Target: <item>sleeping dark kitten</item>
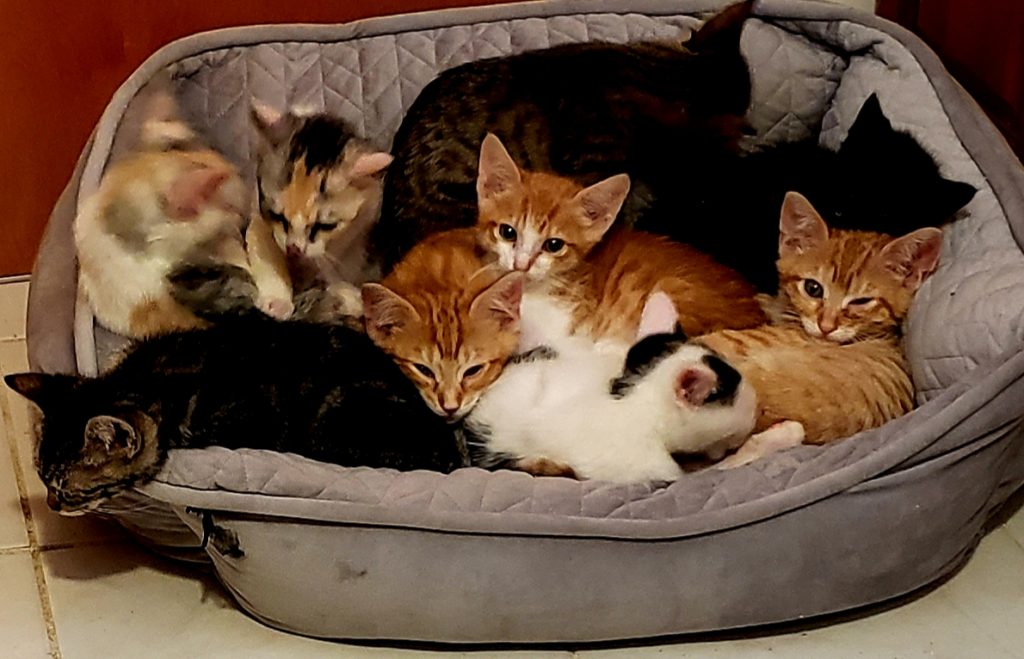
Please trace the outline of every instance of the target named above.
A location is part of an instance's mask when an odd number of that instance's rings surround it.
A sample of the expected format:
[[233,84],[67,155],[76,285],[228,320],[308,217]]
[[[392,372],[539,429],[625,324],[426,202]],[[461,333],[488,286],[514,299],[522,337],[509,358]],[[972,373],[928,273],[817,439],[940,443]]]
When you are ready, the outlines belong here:
[[[670,186],[697,176],[710,160],[733,154],[750,99],[750,75],[739,49],[740,33],[754,2],[749,1],[731,6],[709,20],[684,46],[654,43],[614,44],[598,42],[567,45],[471,62],[445,71],[423,89],[404,119],[392,144],[395,158],[386,175],[381,219],[371,234],[370,254],[387,271],[417,242],[431,233],[475,224],[477,167],[481,144],[488,131],[497,135],[523,169],[556,172],[589,184],[619,173],[629,173],[633,186],[622,212],[623,221],[630,224],[644,207],[659,178],[671,177]],[[671,168],[665,168],[665,154],[686,154],[686,158],[672,158]]]
[[464,465],[464,456],[450,426],[427,409],[414,386],[391,360],[361,333],[345,327],[296,322],[281,323],[250,317],[207,329],[161,336],[137,345],[114,369],[96,379],[33,373],[8,375],[6,384],[39,406],[43,414],[36,461],[38,473],[48,489],[51,508],[62,511],[90,508],[128,488],[152,478],[166,460],[168,449],[216,446],[282,451],[340,465],[450,471]]
[[924,227],[943,225],[974,197],[975,189],[969,184],[943,179],[934,160],[910,134],[894,130],[873,93],[865,102],[838,152],[818,146],[816,139],[781,144],[733,161],[702,187],[684,186],[659,190],[658,204],[638,222],[638,228],[668,236],[696,247],[745,274],[761,291],[775,293],[778,283],[776,266],[779,212],[788,191],[800,192],[818,209],[829,227],[902,235]]

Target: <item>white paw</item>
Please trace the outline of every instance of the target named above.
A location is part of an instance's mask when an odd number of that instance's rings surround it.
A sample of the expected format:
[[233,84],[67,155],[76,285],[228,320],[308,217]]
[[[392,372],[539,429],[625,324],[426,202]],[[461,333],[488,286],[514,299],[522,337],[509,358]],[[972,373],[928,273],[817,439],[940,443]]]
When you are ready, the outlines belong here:
[[272,318],[279,320],[286,320],[291,317],[294,310],[293,302],[289,299],[276,297],[261,297],[258,301],[257,305],[260,310]]
[[714,466],[718,469],[731,469],[751,463],[768,455],[785,449],[800,445],[805,437],[805,431],[803,425],[796,421],[783,421],[775,424],[761,432],[752,436],[732,455]]
[[332,311],[342,316],[362,317],[364,312],[361,292],[360,288],[352,284],[345,282],[341,282],[328,286],[327,291],[331,299]]

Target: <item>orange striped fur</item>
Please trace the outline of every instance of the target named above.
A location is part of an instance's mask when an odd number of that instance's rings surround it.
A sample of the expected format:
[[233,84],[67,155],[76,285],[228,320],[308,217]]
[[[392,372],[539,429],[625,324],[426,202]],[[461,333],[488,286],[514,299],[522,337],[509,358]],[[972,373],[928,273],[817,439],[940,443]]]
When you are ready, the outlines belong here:
[[651,293],[661,290],[673,300],[685,332],[698,334],[717,329],[753,327],[767,320],[755,297],[754,289],[736,272],[691,247],[664,238],[624,228],[608,233],[629,191],[629,178],[621,173],[586,187],[560,175],[520,170],[496,137],[488,134],[481,149],[477,187],[479,211],[477,228],[480,246],[493,255],[503,268],[525,271],[532,291],[549,293],[565,301],[572,310],[576,331],[596,338],[630,341],[635,337],[643,307]]
[[697,341],[718,352],[750,381],[759,396],[759,413],[755,434],[785,420],[799,421],[804,427],[806,443],[821,444],[881,425],[908,412],[913,407],[914,391],[903,352],[895,338],[875,338],[842,345],[809,336],[799,327],[766,326],[742,331],[725,330],[700,337]]
[[411,250],[380,284],[365,284],[362,290],[367,333],[375,343],[394,358],[435,413],[456,420],[469,411],[482,393],[497,377],[515,350],[519,339],[519,309],[523,280],[522,273],[508,273],[488,262],[476,244],[476,235],[472,229],[456,229],[431,236]]

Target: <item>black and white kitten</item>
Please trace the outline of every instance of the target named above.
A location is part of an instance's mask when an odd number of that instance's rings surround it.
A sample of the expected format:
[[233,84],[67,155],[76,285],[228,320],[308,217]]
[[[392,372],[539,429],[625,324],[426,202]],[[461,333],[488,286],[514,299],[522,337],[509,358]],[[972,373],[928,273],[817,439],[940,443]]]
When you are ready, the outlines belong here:
[[512,467],[542,475],[571,475],[579,478],[626,482],[677,480],[684,472],[672,454],[703,454],[716,460],[748,439],[756,421],[757,407],[755,391],[738,372],[709,349],[686,341],[677,323],[677,313],[668,296],[656,292],[646,302],[636,343],[625,353],[572,336],[553,341],[553,345],[534,349],[510,363],[468,416],[465,427],[474,464],[485,467]]
[[293,321],[280,323],[250,315],[207,329],[163,335],[136,345],[115,368],[97,378],[30,373],[6,376],[5,383],[41,408],[42,420],[37,447],[37,472],[48,489],[51,508],[65,512],[92,508],[132,486],[150,480],[164,464],[169,449],[215,446],[281,451],[339,465],[451,471],[464,465],[463,453],[450,426],[426,408],[417,391],[393,361],[359,331],[347,327]]

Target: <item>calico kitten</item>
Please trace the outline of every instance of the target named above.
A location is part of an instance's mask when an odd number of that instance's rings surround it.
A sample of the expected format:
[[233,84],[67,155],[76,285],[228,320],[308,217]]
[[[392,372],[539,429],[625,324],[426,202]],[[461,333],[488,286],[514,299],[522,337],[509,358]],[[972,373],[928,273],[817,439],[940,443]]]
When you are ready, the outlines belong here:
[[[405,116],[392,145],[396,159],[386,176],[381,220],[372,233],[371,250],[386,272],[414,245],[432,232],[472,225],[476,220],[477,155],[487,132],[497,134],[526,168],[574,177],[585,184],[625,171],[635,183],[623,214],[630,223],[649,201],[649,192],[661,185],[677,186],[679,181],[694,181],[708,163],[732,153],[750,100],[750,75],[739,48],[740,32],[754,5],[750,0],[731,6],[709,20],[682,46],[654,43],[613,44],[600,42],[573,44],[471,62],[443,72],[424,88]],[[670,168],[664,165],[665,154],[675,154]]]
[[756,401],[752,387],[728,363],[703,346],[688,343],[676,324],[675,310],[666,295],[657,293],[647,302],[635,344],[624,355],[598,351],[593,343],[572,336],[514,359],[465,420],[467,440],[475,464],[486,467],[510,466],[540,475],[566,475],[622,482],[677,479],[684,473],[673,457],[674,453],[705,453],[716,459],[746,441],[755,423]]
[[864,103],[837,153],[818,145],[817,138],[772,146],[746,157],[707,164],[709,174],[701,185],[682,185],[660,189],[659,202],[636,226],[693,245],[739,271],[762,291],[774,295],[777,287],[774,246],[777,242],[776,223],[763,221],[775,215],[788,191],[797,191],[809,199],[833,228],[901,235],[926,227],[943,225],[971,200],[976,190],[970,185],[944,178],[932,156],[908,133],[895,130],[883,112],[875,93]]
[[252,119],[259,135],[257,171],[260,213],[254,220],[246,236],[254,274],[264,295],[260,299],[261,308],[279,318],[289,317],[293,309],[293,294],[312,288],[347,287],[349,297],[358,302],[358,284],[375,277],[366,268],[366,243],[369,232],[379,215],[383,172],[393,158],[354,135],[353,130],[341,119],[324,114],[299,115],[292,112],[280,113],[259,104],[253,104]]
[[516,350],[519,338],[519,309],[523,287],[522,272],[505,273],[486,260],[477,245],[473,230],[454,230],[432,236],[410,251],[399,265],[379,284],[364,284],[362,291],[366,330],[371,339],[394,359],[420,392],[430,409],[451,421],[459,420],[472,408],[481,394],[496,378]]
[[[627,228],[611,229],[629,190],[630,178],[622,173],[584,187],[561,175],[520,170],[497,137],[490,134],[483,140],[478,169],[478,240],[482,248],[492,255],[503,268],[523,271],[528,277],[527,309],[536,309],[537,294],[565,307],[569,320],[570,331],[584,333],[596,340],[631,341],[635,335],[645,299],[654,291],[665,292],[681,312],[680,322],[686,332],[698,335],[715,329],[752,327],[766,321],[753,290],[737,273],[688,246]],[[553,321],[528,319],[532,330],[540,323],[551,325]]]
[[780,216],[778,274],[780,282],[781,321],[798,322],[809,335],[842,344],[874,337],[898,336],[914,295],[920,286],[937,268],[942,242],[942,230],[933,227],[923,228],[897,238],[874,232],[831,229],[807,199],[798,193],[792,192],[786,195]]
[[40,407],[43,422],[37,444],[36,469],[48,490],[50,507],[63,512],[95,508],[105,500],[152,478],[166,461],[168,449],[216,446],[282,451],[341,465],[450,471],[464,465],[463,454],[450,427],[426,408],[403,373],[360,332],[343,327],[290,321],[282,323],[255,317],[200,330],[168,334],[138,344],[110,371],[96,379],[31,373],[6,376],[7,385]]
[[248,199],[237,169],[221,155],[203,144],[189,126],[179,118],[172,95],[160,88],[138,103],[148,103],[147,115],[141,125],[141,148],[113,163],[105,173],[96,192],[84,202],[73,227],[79,267],[79,296],[90,306],[99,324],[129,338],[143,338],[170,331],[200,327],[204,322],[176,302],[167,275],[182,265],[197,262],[219,263],[248,268],[242,235],[247,219]]

